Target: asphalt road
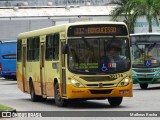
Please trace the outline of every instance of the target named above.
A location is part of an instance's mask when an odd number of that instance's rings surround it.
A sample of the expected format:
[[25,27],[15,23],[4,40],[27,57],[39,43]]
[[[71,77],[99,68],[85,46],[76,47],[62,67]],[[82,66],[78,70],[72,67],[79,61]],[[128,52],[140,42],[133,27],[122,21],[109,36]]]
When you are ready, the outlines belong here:
[[[136,120],[132,118],[134,117],[133,116],[128,118],[127,116],[121,117],[123,115],[119,115],[121,114],[127,114],[129,113],[124,111],[128,111],[132,112],[128,114],[131,114],[137,112],[137,113],[141,114],[141,112],[148,111],[154,113],[154,111],[158,111],[159,114],[160,112],[160,84],[154,85],[149,85],[148,89],[146,90],[141,90],[139,86],[140,85],[134,85],[133,90],[133,97],[129,98],[124,98],[122,104],[118,107],[111,107],[109,104],[107,99],[105,100],[96,100],[78,101],[70,103],[67,107],[57,107],[54,102],[54,98],[50,98],[45,102],[31,102],[29,94],[23,93],[18,89],[16,81],[10,80],[0,79],[0,104],[6,105],[14,108],[18,111],[48,111],[52,112],[57,115],[62,113],[57,113],[54,111],[76,111],[78,112],[78,116],[80,116],[81,117],[77,119],[84,119],[91,120],[91,118],[95,120],[108,119],[108,118],[113,120],[116,119],[127,119],[125,120],[131,119]],[[66,117],[62,115],[61,118],[58,115],[58,119],[63,119],[74,120],[74,115],[70,113],[72,117]],[[149,119],[159,119],[155,116],[154,118],[153,116],[148,118],[148,117],[139,116],[137,117],[144,120]],[[115,114],[111,117],[110,115],[111,113]],[[48,117],[47,119],[53,119],[52,117]],[[98,112],[100,111],[104,111],[100,114]],[[106,117],[107,115],[108,113],[110,117]],[[11,120],[15,119],[19,119],[17,118],[12,118]],[[104,117],[100,117],[101,114]],[[24,120],[28,118],[23,118]],[[98,115],[96,118],[96,114]],[[45,112],[48,114],[50,113]],[[76,117],[77,112],[75,116]]]

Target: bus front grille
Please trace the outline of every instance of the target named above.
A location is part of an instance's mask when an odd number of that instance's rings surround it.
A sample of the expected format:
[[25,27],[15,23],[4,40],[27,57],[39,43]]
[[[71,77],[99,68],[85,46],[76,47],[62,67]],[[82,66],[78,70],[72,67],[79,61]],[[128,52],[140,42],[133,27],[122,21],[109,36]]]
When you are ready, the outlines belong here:
[[152,69],[132,69],[136,72],[143,73],[151,73],[155,71]]
[[82,76],[84,77],[81,76],[80,78],[88,82],[101,82],[112,81],[116,80],[116,78],[112,78],[109,76],[98,76],[94,77],[96,76],[92,77],[88,77],[84,76],[86,77]]
[[108,90],[90,90],[91,94],[110,94],[112,91],[112,89]]
[[152,81],[153,78],[138,78],[139,81]]
[[156,74],[148,74],[144,73],[146,74],[137,74],[137,76],[148,77],[150,77],[151,75],[151,77],[155,75]]
[[[100,87],[99,85],[100,84],[86,84],[87,87]],[[101,84],[102,86],[101,87],[109,87],[114,86],[114,84],[112,83],[110,84]]]

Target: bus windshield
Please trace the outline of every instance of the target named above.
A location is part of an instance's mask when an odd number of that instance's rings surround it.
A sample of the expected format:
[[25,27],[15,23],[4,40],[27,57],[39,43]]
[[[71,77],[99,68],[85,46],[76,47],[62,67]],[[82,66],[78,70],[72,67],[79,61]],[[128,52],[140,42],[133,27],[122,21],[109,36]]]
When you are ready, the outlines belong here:
[[160,51],[159,47],[160,49],[160,44],[159,39],[158,41],[159,36],[147,36],[143,35],[145,36],[133,36],[131,37],[132,43],[132,63],[133,61],[132,66],[135,67],[158,67],[160,64]]
[[69,50],[68,57],[68,62],[69,70],[73,72],[80,73],[92,74],[103,73],[113,73],[117,72],[124,71],[128,70],[130,67],[130,58],[129,47],[128,38],[80,38],[78,39],[69,39],[68,42]]

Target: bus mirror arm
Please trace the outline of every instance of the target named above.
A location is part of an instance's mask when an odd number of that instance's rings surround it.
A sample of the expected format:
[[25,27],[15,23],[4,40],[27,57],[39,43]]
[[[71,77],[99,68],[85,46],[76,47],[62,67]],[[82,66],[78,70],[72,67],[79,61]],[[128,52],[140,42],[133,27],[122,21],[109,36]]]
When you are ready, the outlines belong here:
[[63,54],[67,54],[68,50],[68,45],[67,44],[63,44],[62,52]]

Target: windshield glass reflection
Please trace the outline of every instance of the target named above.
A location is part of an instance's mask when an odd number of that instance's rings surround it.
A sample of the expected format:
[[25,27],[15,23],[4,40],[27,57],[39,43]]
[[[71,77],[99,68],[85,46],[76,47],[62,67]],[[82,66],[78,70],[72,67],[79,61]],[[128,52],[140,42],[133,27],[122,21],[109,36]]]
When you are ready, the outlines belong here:
[[114,38],[84,38],[80,39],[69,39],[68,42],[69,50],[68,57],[68,61],[69,69],[73,72],[77,72],[82,73],[80,72],[91,73],[109,73],[123,71],[128,70],[130,67],[130,55],[129,50],[128,39],[116,38],[112,39]]

